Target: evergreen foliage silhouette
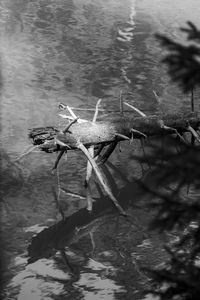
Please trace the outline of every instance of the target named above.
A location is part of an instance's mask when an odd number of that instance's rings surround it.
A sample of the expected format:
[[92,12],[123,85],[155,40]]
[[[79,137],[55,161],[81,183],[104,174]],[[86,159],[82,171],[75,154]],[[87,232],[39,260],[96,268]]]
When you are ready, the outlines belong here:
[[[168,254],[168,261],[161,266],[151,270],[145,270],[150,274],[152,286],[151,293],[157,296],[162,300],[185,300],[200,299],[200,192],[200,147],[198,144],[194,145],[186,144],[175,138],[168,138],[165,142],[165,147],[161,146],[159,142],[155,140],[149,146],[148,156],[138,158],[141,163],[146,163],[150,165],[152,170],[152,176],[155,180],[149,185],[143,185],[144,192],[150,197],[149,205],[151,209],[155,209],[155,216],[151,224],[151,228],[164,232],[170,233],[171,237],[169,245],[165,248]],[[168,67],[169,73],[173,81],[177,82],[184,92],[188,92],[200,85],[200,32],[192,22],[188,22],[188,27],[180,29],[187,34],[187,43],[181,44],[166,37],[161,35],[156,35],[163,46],[168,52],[163,61]]]
[[187,92],[193,89],[197,86],[200,86],[200,32],[195,25],[191,22],[187,22],[188,26],[187,28],[181,28],[181,30],[187,34],[187,42],[185,45],[178,42],[172,40],[165,36],[158,34],[156,36],[161,43],[169,52],[162,61],[168,66],[169,73],[172,79],[180,85],[184,92]]

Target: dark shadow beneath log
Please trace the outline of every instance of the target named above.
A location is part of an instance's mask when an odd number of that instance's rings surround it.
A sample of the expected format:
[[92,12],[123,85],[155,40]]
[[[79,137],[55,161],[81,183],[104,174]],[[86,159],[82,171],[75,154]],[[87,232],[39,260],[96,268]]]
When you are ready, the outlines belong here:
[[[70,245],[79,241],[79,239],[89,234],[91,230],[94,231],[102,225],[108,222],[114,216],[119,216],[119,212],[118,210],[109,199],[108,197],[101,197],[101,199],[94,199],[97,201],[94,202],[92,211],[90,212],[85,208],[81,209],[65,219],[50,227],[45,229],[38,234],[32,239],[31,243],[28,248],[28,257],[29,255],[28,264],[32,263],[42,258],[49,258],[57,251],[63,250],[66,247],[70,246]],[[118,200],[121,206],[126,210],[131,207],[137,207],[137,203],[142,196],[142,189],[137,181],[127,184],[126,187],[121,190],[118,197]],[[122,216],[125,220],[130,221],[128,216],[126,217]]]

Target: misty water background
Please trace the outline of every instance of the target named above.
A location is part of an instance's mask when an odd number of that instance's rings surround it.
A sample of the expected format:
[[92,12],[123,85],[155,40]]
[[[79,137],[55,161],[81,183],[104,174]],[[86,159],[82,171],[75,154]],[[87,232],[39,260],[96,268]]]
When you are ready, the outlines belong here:
[[[34,152],[20,160],[16,160],[30,145],[28,138],[28,128],[52,125],[57,126],[61,124],[58,106],[60,102],[79,108],[94,108],[98,99],[102,98],[101,109],[119,111],[119,96],[121,90],[125,100],[148,114],[156,114],[162,112],[177,112],[190,110],[190,95],[185,95],[170,81],[165,67],[159,62],[165,53],[153,36],[156,31],[183,42],[185,35],[178,30],[189,20],[200,26],[200,0],[137,0],[99,0],[95,1],[89,0],[0,0],[0,49],[1,127],[1,234],[3,279],[3,299],[33,300],[44,299],[127,299],[142,299],[141,292],[145,287],[148,280],[138,267],[143,263],[151,267],[162,262],[162,238],[146,230],[148,212],[141,211],[133,212],[133,217],[137,225],[132,227],[121,219],[118,234],[113,236],[113,224],[104,226],[95,233],[95,242],[96,252],[94,257],[92,250],[90,238],[86,236],[77,246],[79,250],[69,252],[71,259],[80,266],[80,277],[73,280],[65,269],[60,257],[40,260],[27,267],[27,247],[31,240],[32,236],[44,228],[60,220],[51,186],[57,187],[56,178],[50,173],[57,154],[49,154]],[[59,169],[61,183],[64,188],[79,194],[84,194],[83,185],[86,161],[78,152],[69,154],[68,161],[64,159]],[[125,173],[128,179],[139,174],[142,170],[133,167],[129,160],[130,153],[138,153],[141,149],[140,144],[136,142],[130,146],[123,146],[112,155],[111,160],[117,168]],[[84,201],[62,193],[61,200],[67,216],[85,206]],[[82,118],[92,119],[92,114],[82,110],[79,114]],[[161,102],[157,103],[153,90],[158,94]],[[196,111],[200,107],[197,100]],[[115,243],[116,238],[118,242],[118,249]]]

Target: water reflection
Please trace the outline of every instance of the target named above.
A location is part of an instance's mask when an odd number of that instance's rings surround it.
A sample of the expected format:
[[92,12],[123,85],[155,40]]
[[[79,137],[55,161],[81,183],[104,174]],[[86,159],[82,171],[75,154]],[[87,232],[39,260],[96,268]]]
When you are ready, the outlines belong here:
[[[27,258],[24,252],[31,240],[34,233],[59,223],[59,218],[51,188],[56,185],[56,179],[51,173],[55,155],[34,152],[17,162],[16,160],[30,144],[27,137],[28,129],[34,127],[60,125],[58,114],[58,103],[62,102],[80,108],[90,108],[95,106],[98,97],[103,97],[102,109],[119,111],[119,95],[122,90],[123,98],[148,113],[156,113],[162,110],[166,111],[187,109],[189,105],[187,96],[183,96],[173,85],[169,85],[169,79],[159,63],[162,51],[153,36],[153,32],[162,29],[165,33],[177,35],[178,26],[189,17],[198,15],[197,1],[192,1],[194,7],[186,0],[176,2],[176,7],[169,5],[167,1],[141,1],[127,0],[123,1],[61,0],[2,0],[0,4],[1,15],[0,22],[1,44],[0,42],[1,58],[0,92],[1,100],[1,146],[2,174],[1,187],[2,199],[1,204],[2,208],[1,219],[4,256],[5,299],[87,299],[91,298],[116,299],[125,296],[139,298],[140,292],[143,288],[145,280],[139,272],[140,260],[148,258],[153,264],[157,262],[156,257],[160,257],[159,239],[155,237],[149,247],[153,254],[149,259],[149,248],[145,248],[144,240],[149,241],[144,229],[148,213],[136,210],[132,212],[138,226],[130,228],[130,224],[120,220],[118,233],[116,229],[116,220],[111,218],[111,223],[100,226],[94,233],[95,245],[88,231],[81,240],[77,239],[71,250],[66,249],[68,257],[79,269],[78,278],[70,277],[60,253],[60,249],[56,246],[53,252],[48,252],[47,242],[45,255],[39,255],[36,262],[26,266]],[[71,153],[67,161],[63,162],[60,172],[61,186],[82,195],[85,160],[76,153]],[[118,170],[124,170],[127,178],[140,172],[139,167],[131,164],[127,167],[128,151],[133,151],[124,146],[121,153],[117,152],[111,157]],[[68,194],[63,193],[60,198],[67,217],[85,206],[85,201],[75,199]],[[161,105],[157,105],[153,90],[158,94],[161,100]],[[91,114],[82,111],[81,118],[92,118]],[[103,293],[100,289],[100,283],[109,287]],[[134,145],[134,152],[141,151],[139,144]],[[65,238],[60,241],[62,249],[69,246],[64,244]]]
[[[137,183],[133,184],[131,183],[124,188],[120,193],[119,198],[124,207],[128,210],[129,218],[120,217],[116,209],[108,199],[100,199],[95,202],[92,213],[90,213],[84,208],[79,210],[64,220],[52,225],[52,220],[48,221],[51,226],[32,226],[25,229],[26,233],[35,231],[36,235],[33,237],[28,249],[28,266],[27,261],[23,256],[15,258],[15,267],[18,271],[16,275],[9,284],[10,291],[9,296],[18,295],[18,299],[44,299],[49,295],[53,298],[56,294],[60,300],[63,296],[68,296],[72,299],[117,299],[127,295],[135,294],[135,299],[140,299],[143,286],[147,283],[147,279],[145,275],[140,269],[148,252],[149,262],[145,261],[145,265],[149,265],[161,262],[163,258],[160,253],[161,249],[160,238],[155,236],[146,234],[146,226],[148,222],[149,212],[137,208],[136,201],[132,201],[133,197],[138,200],[142,197],[141,190]],[[140,221],[145,219],[146,225]]]

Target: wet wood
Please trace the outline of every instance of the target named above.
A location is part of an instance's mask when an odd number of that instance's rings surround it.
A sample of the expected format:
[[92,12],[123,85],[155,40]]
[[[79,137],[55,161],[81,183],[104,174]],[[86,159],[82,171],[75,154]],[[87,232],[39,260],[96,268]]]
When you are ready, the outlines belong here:
[[68,132],[66,132],[53,127],[35,128],[31,130],[29,136],[32,140],[33,144],[38,145],[40,149],[49,152],[57,151],[65,145],[67,145],[67,148],[73,150],[78,149],[77,142],[80,141],[84,146],[88,147],[93,145],[95,146],[101,144],[109,144],[113,142],[125,140],[121,135],[129,138],[140,139],[145,135],[148,137],[153,136],[165,135],[175,133],[174,129],[181,133],[189,131],[188,126],[192,127],[195,131],[199,128],[200,122],[200,114],[194,113],[184,113],[180,114],[168,114],[160,116],[136,117],[132,115],[119,116],[115,116],[109,119],[102,120],[95,123],[91,122],[77,123],[72,124]]

